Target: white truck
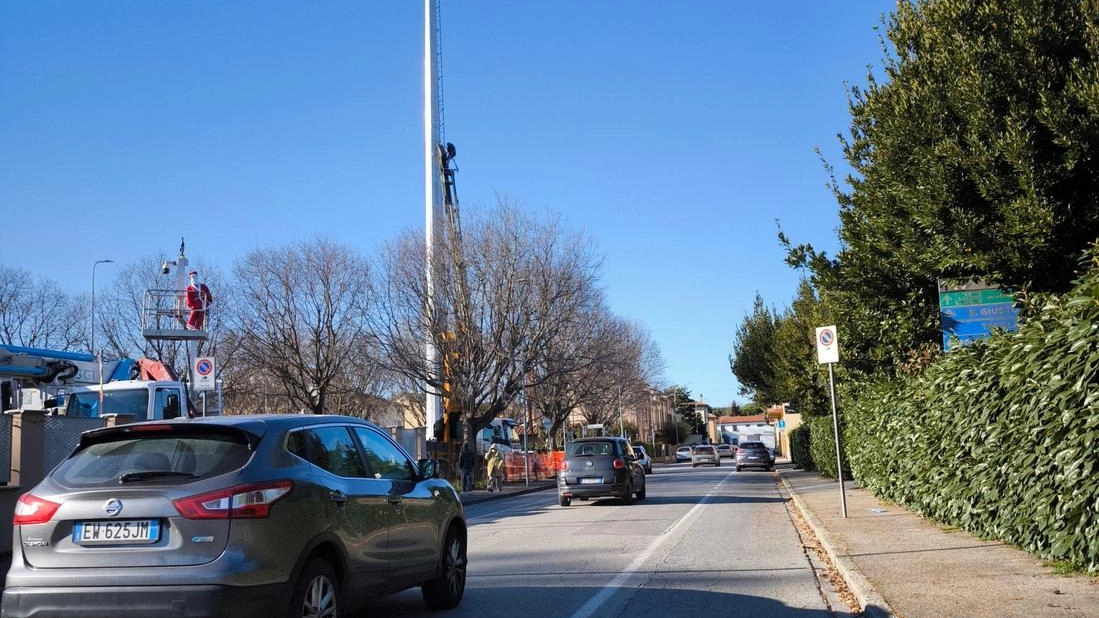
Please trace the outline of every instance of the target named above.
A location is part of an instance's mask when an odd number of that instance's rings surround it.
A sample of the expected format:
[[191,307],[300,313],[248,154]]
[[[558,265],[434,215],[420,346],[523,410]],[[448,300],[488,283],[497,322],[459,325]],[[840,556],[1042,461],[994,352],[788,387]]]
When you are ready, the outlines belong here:
[[521,440],[516,429],[518,422],[512,419],[501,417],[492,419],[490,426],[482,429],[477,434],[476,451],[483,455],[493,443],[505,455],[514,449],[521,449]]
[[89,354],[5,345],[0,345],[0,411],[11,409],[36,409],[69,416],[92,417],[120,414],[131,416],[135,420],[170,418],[197,413],[189,403],[186,388],[163,363],[149,359],[124,359],[99,363]]

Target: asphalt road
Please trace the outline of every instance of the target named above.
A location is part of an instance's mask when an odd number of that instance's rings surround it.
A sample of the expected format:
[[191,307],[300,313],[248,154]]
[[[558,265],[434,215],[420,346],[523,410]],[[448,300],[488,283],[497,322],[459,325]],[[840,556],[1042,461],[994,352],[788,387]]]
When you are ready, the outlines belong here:
[[[625,507],[616,500],[573,501],[570,507],[558,507],[555,491],[544,491],[467,506],[470,529],[469,567],[466,593],[462,604],[446,616],[489,618],[625,618],[663,616],[670,618],[727,616],[825,618],[832,615],[810,558],[804,552],[773,473],[734,471],[732,464],[694,469],[688,464],[658,466],[648,478],[647,498]],[[439,616],[424,607],[417,589],[378,601],[362,614],[413,617]]]

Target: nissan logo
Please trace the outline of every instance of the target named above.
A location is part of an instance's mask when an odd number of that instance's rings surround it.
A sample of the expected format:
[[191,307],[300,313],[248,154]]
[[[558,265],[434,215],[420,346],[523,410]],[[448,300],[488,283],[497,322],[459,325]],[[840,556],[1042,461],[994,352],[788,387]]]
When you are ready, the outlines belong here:
[[104,512],[109,516],[117,516],[122,510],[123,506],[122,501],[116,498],[112,498],[105,503],[103,507]]

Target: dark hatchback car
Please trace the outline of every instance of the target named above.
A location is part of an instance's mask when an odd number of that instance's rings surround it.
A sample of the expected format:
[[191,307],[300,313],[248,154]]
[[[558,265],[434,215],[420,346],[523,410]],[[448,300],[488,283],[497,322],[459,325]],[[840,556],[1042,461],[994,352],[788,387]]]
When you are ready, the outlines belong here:
[[652,460],[643,446],[633,446],[633,450],[639,464],[641,464],[646,474],[652,474],[653,471],[652,466]]
[[280,416],[230,416],[149,422],[97,429],[83,434],[75,451],[16,504],[13,551],[0,611],[4,618],[36,616],[137,618],[153,616],[212,617],[332,616],[346,614],[367,600],[417,585],[431,608],[453,608],[460,603],[465,590],[467,533],[462,506],[451,484],[439,478],[435,460],[415,461],[382,430],[360,419],[340,416],[284,415]]
[[618,437],[578,438],[567,445],[562,469],[558,473],[558,493],[560,506],[570,506],[572,498],[618,497],[627,505],[635,498],[644,499],[646,494],[645,471],[635,454],[628,440]]
[[761,442],[744,442],[739,445],[736,452],[736,469],[738,472],[747,467],[761,468],[765,470],[774,471],[774,462],[767,447]]

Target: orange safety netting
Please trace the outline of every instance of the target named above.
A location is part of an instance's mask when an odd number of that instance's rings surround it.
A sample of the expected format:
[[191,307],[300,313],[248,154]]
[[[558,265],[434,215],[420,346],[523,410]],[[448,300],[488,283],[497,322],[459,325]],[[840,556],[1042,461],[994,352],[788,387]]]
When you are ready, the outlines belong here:
[[[564,454],[561,450],[551,453],[529,453],[530,480],[553,480],[563,464]],[[511,452],[504,456],[504,470],[505,480],[525,480],[527,465],[527,457],[521,452]]]

